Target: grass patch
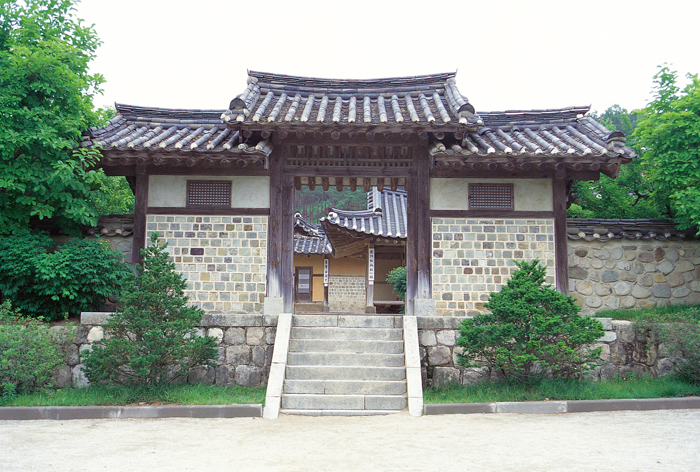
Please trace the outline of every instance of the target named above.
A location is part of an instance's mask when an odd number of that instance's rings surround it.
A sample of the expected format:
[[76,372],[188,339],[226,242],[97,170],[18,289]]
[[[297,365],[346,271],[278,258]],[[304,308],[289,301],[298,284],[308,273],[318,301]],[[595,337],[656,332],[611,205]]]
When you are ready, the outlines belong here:
[[618,320],[641,321],[646,321],[660,323],[700,321],[700,305],[668,305],[670,306],[657,307],[649,309],[629,309],[605,310],[597,312],[594,316],[597,317],[612,318]]
[[566,380],[548,380],[532,385],[513,385],[499,382],[468,385],[451,384],[438,388],[428,388],[424,393],[424,403],[473,403],[560,400],[634,399],[679,397],[700,395],[700,385],[694,385],[672,376],[660,378],[644,378],[627,380],[619,379],[604,381]]
[[182,385],[170,385],[157,389],[132,388],[121,386],[108,387],[104,386],[91,386],[87,388],[70,388],[55,390],[49,390],[39,393],[28,395],[19,395],[12,398],[0,398],[0,406],[110,406],[164,404],[201,405],[252,404],[264,404],[265,388],[260,388],[233,386],[229,387],[195,384],[184,384]]

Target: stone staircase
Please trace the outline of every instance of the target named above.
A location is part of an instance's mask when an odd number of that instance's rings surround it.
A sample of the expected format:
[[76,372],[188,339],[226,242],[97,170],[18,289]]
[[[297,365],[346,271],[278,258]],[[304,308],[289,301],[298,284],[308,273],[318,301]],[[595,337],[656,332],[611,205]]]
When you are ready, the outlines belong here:
[[370,415],[395,413],[407,407],[407,391],[403,333],[401,316],[341,314],[293,315],[281,402],[280,413],[312,415]]

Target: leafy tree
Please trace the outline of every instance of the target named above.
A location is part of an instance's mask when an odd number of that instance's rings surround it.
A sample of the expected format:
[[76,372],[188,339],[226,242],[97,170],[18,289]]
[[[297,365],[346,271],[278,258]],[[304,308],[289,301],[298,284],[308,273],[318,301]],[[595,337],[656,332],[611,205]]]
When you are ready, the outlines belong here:
[[350,191],[339,192],[334,188],[327,191],[320,189],[311,190],[305,189],[295,192],[295,211],[299,212],[311,222],[318,222],[321,217],[325,216],[329,207],[333,207],[345,210],[365,210],[367,207],[367,193],[359,189],[354,192]]
[[[668,201],[663,192],[657,192],[640,159],[634,159],[630,164],[622,166],[616,180],[601,174],[600,179],[596,181],[576,181],[573,185],[573,202],[567,212],[567,216],[577,218],[669,218],[673,216],[668,205]],[[613,105],[600,115],[594,112],[590,115],[610,129],[623,132],[627,137],[627,144],[636,149],[633,135],[638,119],[637,111],[629,112],[618,105]]]
[[464,348],[459,361],[467,367],[485,367],[500,374],[508,381],[530,383],[550,375],[555,378],[578,378],[599,360],[600,349],[588,349],[589,345],[604,334],[603,326],[597,319],[579,316],[579,309],[573,299],[544,284],[546,271],[538,260],[515,262],[519,269],[514,273],[500,292],[492,293],[485,307],[491,311],[462,321],[457,345]]
[[93,28],[85,25],[75,17],[74,0],[28,0],[3,2],[0,6],[0,233],[15,232],[29,227],[32,219],[52,218],[60,227],[76,233],[79,224],[95,224],[98,214],[92,201],[95,193],[100,191],[103,174],[89,169],[100,158],[97,150],[77,150],[82,131],[98,123],[99,115],[93,111],[93,98],[103,80],[101,75],[88,73],[88,65],[100,43]]
[[650,178],[656,187],[655,192],[667,195],[676,221],[681,229],[700,227],[700,80],[697,75],[687,75],[691,82],[681,90],[677,84],[677,73],[664,65],[654,77],[654,85],[653,99],[648,106],[639,112],[640,119],[634,135]]
[[95,344],[84,360],[86,375],[91,382],[129,384],[150,387],[160,387],[187,375],[191,368],[199,365],[212,366],[217,354],[215,338],[197,336],[196,326],[201,323],[202,310],[188,305],[188,300],[184,293],[186,282],[182,276],[175,271],[175,266],[165,251],[166,244],[158,242],[158,233],[153,233],[152,245],[143,250],[143,267],[138,267],[138,275],[131,274],[120,300],[120,307],[104,326],[105,338],[101,343]]

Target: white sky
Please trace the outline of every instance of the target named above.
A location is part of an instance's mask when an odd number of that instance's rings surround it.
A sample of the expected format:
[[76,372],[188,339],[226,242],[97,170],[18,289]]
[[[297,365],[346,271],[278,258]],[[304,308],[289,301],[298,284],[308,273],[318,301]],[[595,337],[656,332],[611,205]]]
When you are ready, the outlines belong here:
[[246,69],[293,75],[350,79],[417,75],[458,70],[457,86],[478,111],[548,108],[588,105],[599,112],[616,103],[630,110],[643,107],[650,98],[653,77],[659,64],[668,63],[681,75],[700,72],[700,0],[555,0],[434,0],[427,2],[411,0],[321,0],[311,1],[257,0],[82,0],[78,7],[78,16],[94,26],[103,42],[91,70],[105,75],[104,96],[96,98],[96,106],[118,103],[156,107],[222,109],[246,87]]

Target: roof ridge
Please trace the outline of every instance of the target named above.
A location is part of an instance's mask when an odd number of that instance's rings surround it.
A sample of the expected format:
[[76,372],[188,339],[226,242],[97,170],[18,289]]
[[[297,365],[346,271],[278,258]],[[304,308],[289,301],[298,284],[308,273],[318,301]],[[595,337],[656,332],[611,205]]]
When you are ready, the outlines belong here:
[[442,73],[411,76],[374,78],[368,79],[343,79],[312,77],[297,76],[256,71],[248,71],[249,78],[254,78],[260,83],[269,83],[272,81],[302,86],[321,87],[346,87],[349,85],[355,85],[370,84],[375,85],[386,84],[387,87],[394,86],[401,84],[410,84],[444,82],[456,76],[456,72],[448,72]]

